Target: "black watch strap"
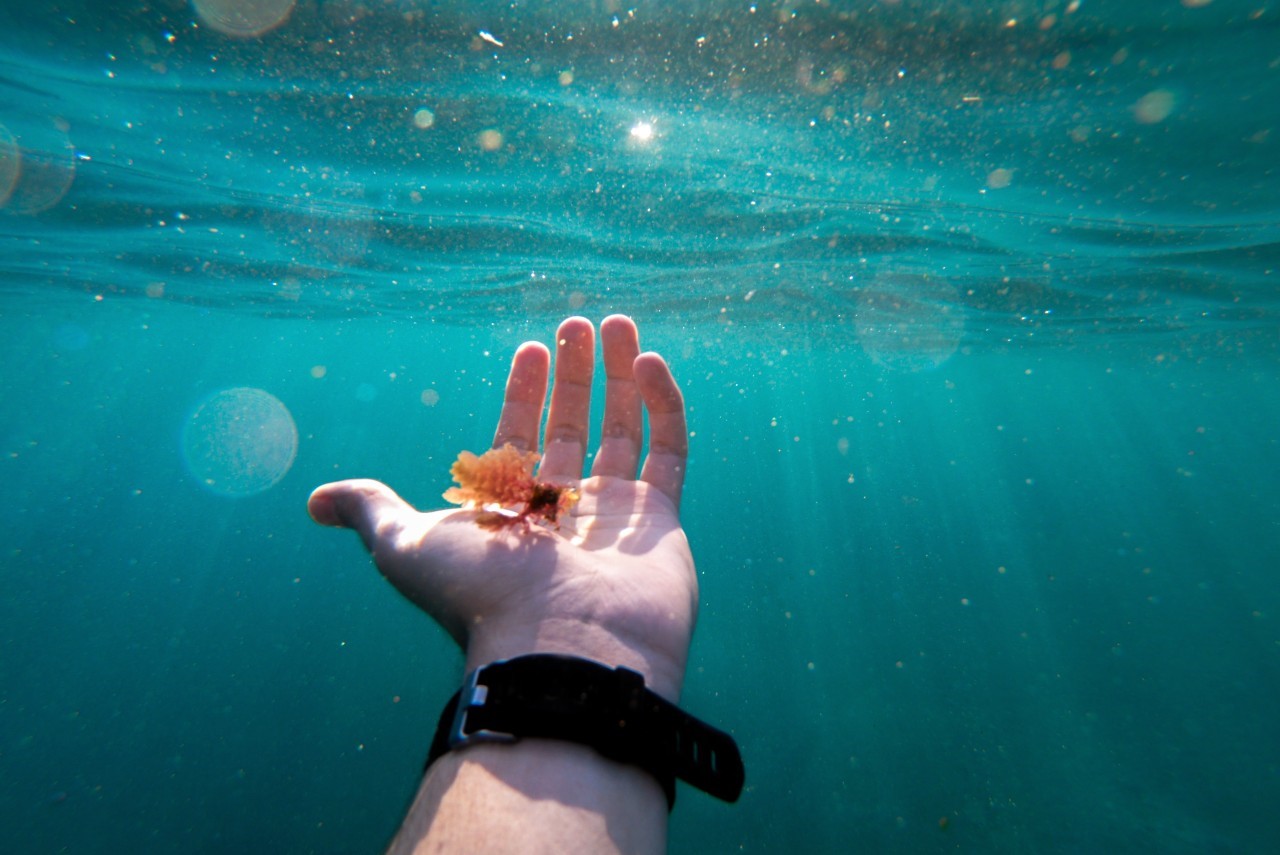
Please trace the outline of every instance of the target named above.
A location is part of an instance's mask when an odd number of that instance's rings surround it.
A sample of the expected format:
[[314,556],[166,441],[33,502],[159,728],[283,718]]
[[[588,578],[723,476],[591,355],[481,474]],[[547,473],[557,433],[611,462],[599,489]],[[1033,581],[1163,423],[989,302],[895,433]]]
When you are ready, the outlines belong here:
[[513,742],[521,738],[559,739],[587,745],[611,760],[641,767],[658,778],[672,807],[675,799],[674,779],[678,778],[722,800],[736,802],[744,784],[744,767],[733,737],[689,715],[644,686],[643,675],[623,667],[614,668],[589,660],[557,654],[534,654],[487,664],[468,674],[465,682],[442,712],[426,766],[450,750],[477,742]]

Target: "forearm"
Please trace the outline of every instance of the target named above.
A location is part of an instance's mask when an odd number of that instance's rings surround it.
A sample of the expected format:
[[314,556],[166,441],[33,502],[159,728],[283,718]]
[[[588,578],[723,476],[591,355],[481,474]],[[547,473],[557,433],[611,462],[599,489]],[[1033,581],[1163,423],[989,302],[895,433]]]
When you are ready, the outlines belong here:
[[[390,852],[395,853],[554,853],[575,852],[664,853],[669,804],[659,779],[641,767],[612,761],[585,744],[559,740],[526,738],[514,743],[473,744],[441,754],[430,767]],[[522,621],[510,615],[500,624],[493,620],[475,624],[466,644],[466,669],[469,674],[482,666],[535,653],[565,655],[640,672],[648,688],[673,703],[678,701],[684,674],[684,656],[643,649],[640,643],[595,622],[535,617]],[[679,654],[687,650],[688,628],[682,628]]]
[[513,744],[478,744],[448,753],[432,764],[390,850],[393,855],[408,853],[660,853],[665,851],[668,806],[659,782],[642,769],[609,761],[590,748],[563,741],[529,739]]

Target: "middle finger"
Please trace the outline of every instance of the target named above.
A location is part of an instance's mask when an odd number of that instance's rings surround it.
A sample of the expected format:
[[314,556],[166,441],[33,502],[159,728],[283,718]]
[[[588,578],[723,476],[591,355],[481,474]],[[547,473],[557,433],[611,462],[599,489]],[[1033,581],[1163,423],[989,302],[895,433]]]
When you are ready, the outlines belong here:
[[587,444],[592,375],[594,364],[594,328],[586,318],[574,317],[564,321],[558,329],[553,383],[539,476],[546,480],[573,480],[581,477]]
[[599,450],[593,463],[592,475],[617,477],[635,480],[642,439],[642,402],[633,371],[633,364],[639,353],[638,333],[634,322],[622,315],[613,315],[602,321],[600,331],[606,377],[606,398]]

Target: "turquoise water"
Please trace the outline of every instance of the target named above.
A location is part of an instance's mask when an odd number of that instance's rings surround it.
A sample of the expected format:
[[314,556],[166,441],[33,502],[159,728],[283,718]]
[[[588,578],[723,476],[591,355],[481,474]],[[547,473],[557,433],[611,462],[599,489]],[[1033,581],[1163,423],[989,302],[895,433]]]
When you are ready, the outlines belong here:
[[335,477],[380,477],[421,507],[438,507],[454,455],[490,441],[510,352],[528,337],[549,341],[560,317],[627,312],[673,365],[690,405],[691,468],[682,515],[700,567],[702,606],[683,705],[736,734],[748,766],[747,792],[733,807],[684,788],[671,823],[671,852],[1275,852],[1280,846],[1273,810],[1280,796],[1280,304],[1280,9],[1265,1],[534,4],[307,0],[261,36],[231,36],[184,1],[16,3],[0,2],[0,442],[6,517],[0,548],[0,848],[14,852],[369,852],[386,843],[414,789],[438,710],[461,676],[452,644],[380,579],[352,534],[316,528],[303,511],[310,489]]

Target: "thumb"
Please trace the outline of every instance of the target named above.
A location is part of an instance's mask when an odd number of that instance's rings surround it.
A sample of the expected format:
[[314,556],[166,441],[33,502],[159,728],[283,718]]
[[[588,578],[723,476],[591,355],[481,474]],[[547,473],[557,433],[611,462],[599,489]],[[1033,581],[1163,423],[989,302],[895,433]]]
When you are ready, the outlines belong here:
[[367,550],[374,554],[378,542],[398,532],[415,510],[388,486],[378,481],[366,479],[356,479],[325,484],[313,491],[308,500],[308,512],[315,521],[322,525],[354,529],[361,537]]

